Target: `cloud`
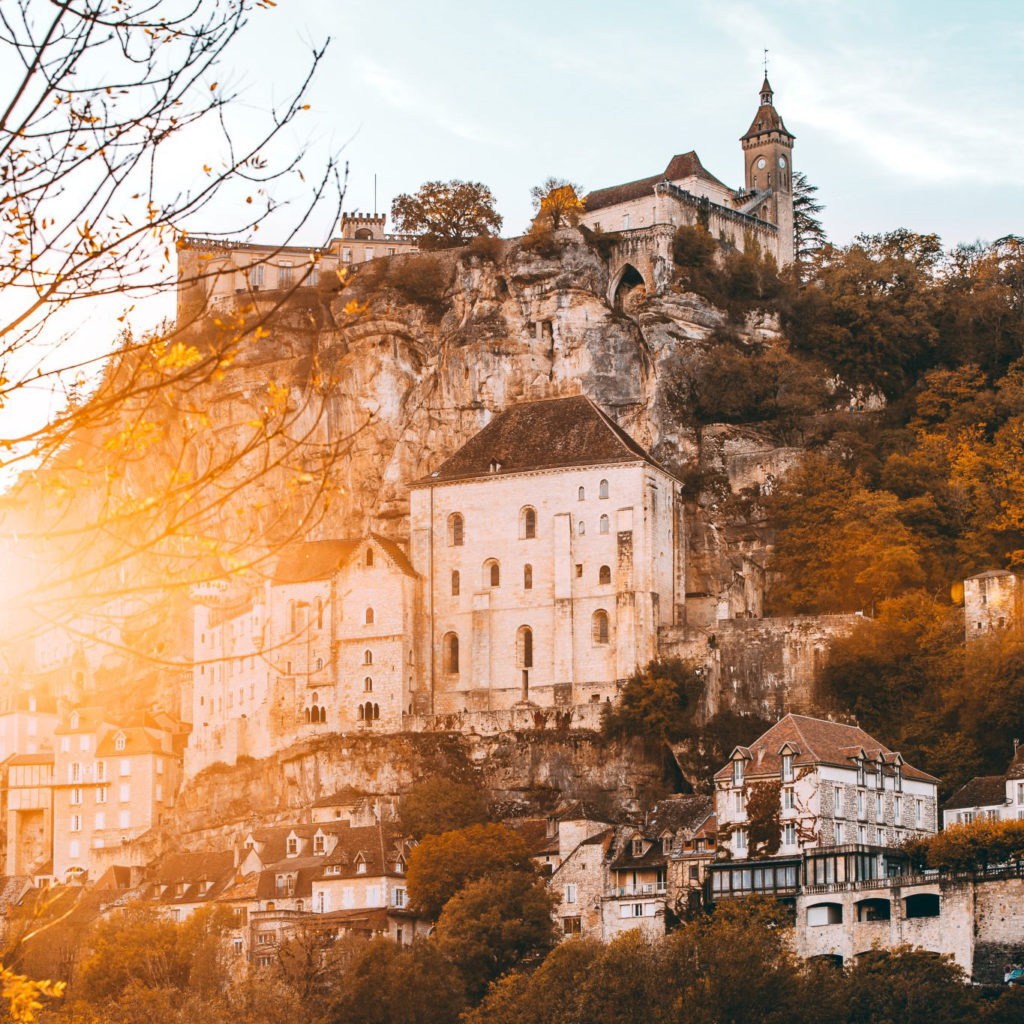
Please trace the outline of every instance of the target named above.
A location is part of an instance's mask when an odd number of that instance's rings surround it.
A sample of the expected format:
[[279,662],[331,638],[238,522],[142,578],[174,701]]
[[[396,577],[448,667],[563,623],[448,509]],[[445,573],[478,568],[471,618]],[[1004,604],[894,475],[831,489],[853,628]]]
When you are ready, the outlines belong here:
[[508,140],[493,134],[470,121],[453,116],[445,108],[445,104],[429,97],[422,86],[415,86],[401,78],[393,69],[387,68],[368,58],[358,57],[354,64],[354,72],[387,103],[398,109],[425,119],[452,135],[476,143],[497,146],[509,146]]

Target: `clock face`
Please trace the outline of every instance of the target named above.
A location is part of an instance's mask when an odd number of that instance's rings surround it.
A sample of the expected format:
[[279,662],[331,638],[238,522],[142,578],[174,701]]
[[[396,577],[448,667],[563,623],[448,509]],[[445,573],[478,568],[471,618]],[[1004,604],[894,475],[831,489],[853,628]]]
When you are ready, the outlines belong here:
[[757,167],[760,169],[764,169],[766,166],[766,161],[763,157],[757,160]]
[[778,163],[780,168],[785,168],[786,164],[786,160],[785,156],[779,156]]

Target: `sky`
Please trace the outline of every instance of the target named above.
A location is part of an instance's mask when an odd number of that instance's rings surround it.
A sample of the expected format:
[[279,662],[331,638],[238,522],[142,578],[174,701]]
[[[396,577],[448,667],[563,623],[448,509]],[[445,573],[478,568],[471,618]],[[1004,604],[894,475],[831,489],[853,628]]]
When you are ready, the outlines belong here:
[[730,0],[522,0],[518,3],[454,0],[281,0],[276,9],[254,15],[239,50],[241,83],[255,96],[284,89],[298,75],[311,42],[332,37],[327,59],[310,92],[311,111],[303,129],[315,146],[341,151],[350,168],[346,208],[372,209],[377,174],[377,209],[387,211],[394,194],[413,191],[425,180],[459,178],[483,181],[495,192],[507,235],[524,231],[530,217],[529,188],[551,174],[567,177],[589,190],[661,172],[674,153],[695,149],[708,170],[733,186],[742,184],[740,137],[756,110],[765,47],[777,108],[796,137],[793,162],[819,189],[824,225],[834,241],[902,226],[939,233],[947,244],[1024,231],[1024,193],[1019,187],[1024,158],[1020,113],[1024,103],[1024,5],[1017,0],[928,0],[761,0],[757,4]]

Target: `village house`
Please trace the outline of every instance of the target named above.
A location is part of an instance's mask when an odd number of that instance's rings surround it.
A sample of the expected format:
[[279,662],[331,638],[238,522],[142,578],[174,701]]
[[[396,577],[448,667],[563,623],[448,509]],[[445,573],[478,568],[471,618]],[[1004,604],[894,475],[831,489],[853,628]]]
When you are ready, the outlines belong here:
[[943,805],[943,827],[948,827],[955,824],[969,824],[980,819],[999,820],[1024,820],[1024,747],[1015,742],[1013,756],[1006,772],[1001,775],[974,777],[958,789]]
[[578,396],[514,405],[499,414],[431,474],[411,485],[411,556],[422,583],[415,643],[425,685],[412,695],[413,710],[428,714],[502,710],[524,705],[564,707],[613,699],[621,682],[656,655],[658,625],[674,623],[682,594],[680,558],[681,508],[679,484],[589,398]]
[[737,746],[728,763],[714,775],[718,827],[731,858],[738,860],[758,855],[750,846],[750,822],[747,811],[753,787],[772,782],[779,787],[779,804],[776,814],[780,842],[777,853],[783,857],[798,855],[808,849],[856,844],[862,847],[897,847],[907,838],[937,831],[937,779],[905,762],[899,753],[891,751],[858,727],[789,713],[748,747]]
[[385,538],[371,533],[362,539],[305,541],[281,551],[271,577],[261,588],[239,593],[223,585],[196,588],[192,709],[194,727],[186,758],[186,774],[190,777],[214,762],[236,763],[239,757],[265,757],[294,741],[328,731],[399,731],[415,673],[411,636],[416,574],[400,546]]
[[109,853],[138,838],[163,821],[173,806],[179,783],[182,734],[180,727],[163,715],[140,713],[119,717],[100,708],[84,707],[71,710],[56,727],[53,773],[53,876],[60,882],[85,881],[92,869],[109,864]]
[[217,906],[217,900],[236,882],[235,854],[230,850],[219,851],[179,852],[165,855],[147,869],[145,882],[141,887],[140,897],[155,905],[161,913],[176,922],[184,921],[201,907]]

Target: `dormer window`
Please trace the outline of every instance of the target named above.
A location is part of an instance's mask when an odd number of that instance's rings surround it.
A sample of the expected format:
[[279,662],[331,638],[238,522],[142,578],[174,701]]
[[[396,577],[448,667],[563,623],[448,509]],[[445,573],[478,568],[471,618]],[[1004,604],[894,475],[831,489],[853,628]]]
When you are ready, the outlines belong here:
[[361,861],[357,864],[357,874],[366,874],[367,867],[365,862]]
[[321,834],[317,834],[313,840],[313,852],[316,854],[322,854],[324,851],[325,845],[325,837]]
[[73,731],[79,729],[80,717],[77,711],[76,711],[71,714],[70,719],[70,727]]
[[792,753],[784,753],[782,757],[782,780],[788,782],[793,780],[793,765],[794,757]]
[[292,857],[298,855],[298,838],[294,836],[290,836],[287,838],[286,849],[287,856]]
[[898,792],[902,791],[902,769],[901,764],[897,763],[894,766],[894,789]]
[[857,786],[863,786],[866,784],[866,774],[863,759],[858,759],[857,764]]
[[122,733],[118,733],[115,739],[115,751],[124,751],[126,747],[126,736]]
[[742,759],[737,758],[733,763],[733,784],[736,786],[742,786],[744,783],[744,763]]
[[662,854],[667,856],[671,853],[672,840],[671,836],[667,835],[662,837],[661,841],[662,849]]
[[501,468],[501,462],[495,458],[491,458],[489,465],[489,469],[490,473],[494,474],[500,472]]
[[635,857],[642,857],[644,852],[644,841],[640,838],[634,838],[632,842],[632,855]]

